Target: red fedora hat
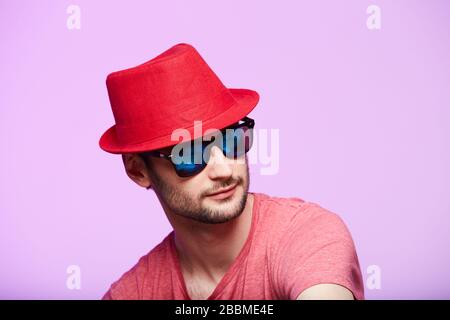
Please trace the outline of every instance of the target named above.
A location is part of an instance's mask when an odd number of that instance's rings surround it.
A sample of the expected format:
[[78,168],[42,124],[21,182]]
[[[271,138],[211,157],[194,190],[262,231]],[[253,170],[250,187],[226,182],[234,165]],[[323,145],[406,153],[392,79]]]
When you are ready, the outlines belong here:
[[[198,139],[207,129],[222,129],[236,122],[246,116],[258,104],[259,96],[257,92],[249,89],[227,89],[192,45],[181,43],[170,48],[147,62],[135,67],[111,73],[107,76],[106,83],[111,106],[116,123],[102,135],[99,142],[101,148],[105,151],[118,154],[154,150],[177,144],[170,138],[175,129],[186,129],[190,134],[192,139]],[[202,130],[194,129],[194,121],[202,120]]]

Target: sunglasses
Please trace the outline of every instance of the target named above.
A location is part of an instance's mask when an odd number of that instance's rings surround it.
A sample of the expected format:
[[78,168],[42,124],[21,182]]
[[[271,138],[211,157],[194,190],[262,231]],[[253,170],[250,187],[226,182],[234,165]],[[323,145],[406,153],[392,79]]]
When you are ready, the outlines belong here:
[[204,137],[194,140],[178,144],[172,147],[170,154],[164,153],[158,150],[140,153],[145,157],[148,156],[166,159],[171,162],[177,175],[181,177],[191,177],[201,172],[206,167],[210,157],[210,151],[213,146],[217,146],[228,159],[237,159],[241,157],[249,151],[253,142],[253,129],[256,122],[252,119],[244,116],[244,118],[228,127],[220,130],[210,137]]

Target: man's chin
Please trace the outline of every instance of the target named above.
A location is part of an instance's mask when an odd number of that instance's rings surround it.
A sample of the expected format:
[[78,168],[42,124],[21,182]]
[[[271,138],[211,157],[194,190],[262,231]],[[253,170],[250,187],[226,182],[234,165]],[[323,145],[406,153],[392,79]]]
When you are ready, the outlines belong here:
[[222,199],[213,199],[206,197],[203,204],[204,208],[206,208],[211,212],[213,212],[214,218],[210,219],[215,221],[214,223],[222,223],[230,221],[238,217],[243,211],[245,206],[245,202],[244,191],[240,184],[236,189],[232,196]]

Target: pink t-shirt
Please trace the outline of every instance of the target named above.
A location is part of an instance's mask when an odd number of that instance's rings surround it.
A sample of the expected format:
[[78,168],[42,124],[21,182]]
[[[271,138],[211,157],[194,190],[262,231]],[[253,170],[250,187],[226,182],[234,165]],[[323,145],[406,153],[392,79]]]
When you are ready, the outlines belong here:
[[[364,288],[358,258],[352,238],[342,219],[337,215],[313,203],[297,198],[287,198],[273,197],[260,193],[254,193],[254,201],[251,230],[248,237],[239,254],[208,299],[296,299],[301,292],[311,286],[322,283],[338,284],[349,289],[357,300],[364,300]],[[117,281],[113,283],[102,299],[189,299],[174,243],[174,230]]]

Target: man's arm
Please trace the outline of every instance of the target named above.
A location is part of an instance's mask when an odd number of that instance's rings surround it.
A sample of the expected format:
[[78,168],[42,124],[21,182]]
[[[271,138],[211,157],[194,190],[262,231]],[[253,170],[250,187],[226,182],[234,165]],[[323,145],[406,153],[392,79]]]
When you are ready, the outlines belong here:
[[310,287],[304,290],[297,298],[297,300],[354,300],[354,297],[351,291],[344,287],[336,284],[319,284]]

